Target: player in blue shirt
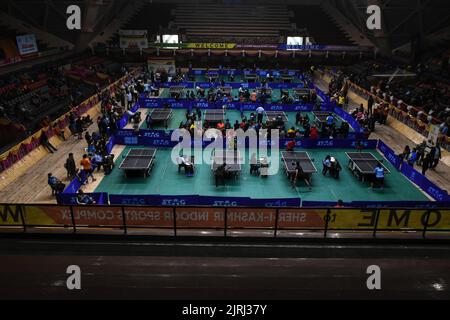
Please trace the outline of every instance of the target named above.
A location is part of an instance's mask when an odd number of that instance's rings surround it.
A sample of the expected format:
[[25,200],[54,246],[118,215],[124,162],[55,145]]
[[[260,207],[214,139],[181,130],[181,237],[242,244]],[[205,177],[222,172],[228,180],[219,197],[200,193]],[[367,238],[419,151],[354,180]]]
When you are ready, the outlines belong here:
[[334,118],[332,114],[329,114],[327,118],[326,119],[327,126],[331,127],[334,123]]
[[372,189],[374,188],[374,184],[380,185],[382,190],[384,189],[384,176],[385,172],[384,168],[380,162],[374,170],[375,177],[375,181],[373,182],[372,183]]
[[412,166],[413,167],[417,160],[417,150],[415,147],[409,156],[409,158],[407,160],[408,165]]

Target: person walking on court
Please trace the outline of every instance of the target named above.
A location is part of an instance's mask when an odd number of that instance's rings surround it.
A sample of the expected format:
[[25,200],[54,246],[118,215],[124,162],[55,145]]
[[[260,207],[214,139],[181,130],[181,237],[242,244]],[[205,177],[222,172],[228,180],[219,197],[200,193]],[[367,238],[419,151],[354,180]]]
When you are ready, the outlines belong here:
[[152,118],[151,113],[148,113],[145,120],[147,128],[148,129],[152,129],[152,122],[153,122]]
[[265,109],[261,106],[260,106],[256,109],[257,115],[257,120],[260,125],[263,121],[263,116]]

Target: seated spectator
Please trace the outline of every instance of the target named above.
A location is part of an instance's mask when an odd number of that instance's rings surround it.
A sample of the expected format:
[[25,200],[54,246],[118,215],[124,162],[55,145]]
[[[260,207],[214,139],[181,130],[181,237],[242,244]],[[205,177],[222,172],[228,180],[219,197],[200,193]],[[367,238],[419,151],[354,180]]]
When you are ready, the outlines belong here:
[[51,187],[52,191],[52,195],[57,195],[63,192],[66,186],[64,183],[63,183],[58,179],[51,174],[53,173],[49,173],[48,176],[48,185]]
[[84,205],[91,205],[96,204],[96,203],[92,197],[86,194],[80,189],[78,192],[77,197],[77,204]]

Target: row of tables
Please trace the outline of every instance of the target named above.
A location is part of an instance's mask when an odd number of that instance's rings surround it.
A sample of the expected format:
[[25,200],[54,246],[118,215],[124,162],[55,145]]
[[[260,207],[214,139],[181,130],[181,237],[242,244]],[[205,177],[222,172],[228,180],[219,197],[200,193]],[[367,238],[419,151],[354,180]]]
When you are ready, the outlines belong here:
[[[124,158],[119,168],[124,171],[126,177],[148,177],[152,169],[155,162],[157,150],[156,148],[144,148],[142,149],[131,149]],[[384,169],[386,174],[391,172],[386,166],[371,153],[365,152],[348,152],[346,154],[349,160],[349,167],[353,174],[363,181],[363,182],[373,177],[375,169],[380,163]],[[238,150],[215,150],[212,158],[211,171],[215,174],[220,167],[224,165],[223,169],[227,176],[237,179],[242,171],[243,157]],[[285,173],[290,177],[295,174],[297,163],[299,163],[308,180],[312,181],[312,175],[318,173],[314,161],[310,156],[308,152],[288,152],[286,151],[281,153],[281,158],[284,165]],[[264,162],[264,160],[259,159],[259,162]]]
[[[169,93],[171,97],[178,96],[182,94],[186,88],[187,87],[181,86],[173,86],[169,88]],[[307,88],[294,88],[296,89],[292,89],[297,97],[310,96],[311,94],[311,89]],[[264,93],[270,95],[272,95],[273,91],[273,89],[269,87],[259,87],[255,89],[258,95]],[[218,88],[222,92],[227,95],[230,95],[233,89],[231,86],[223,86]]]
[[[168,108],[155,108],[150,110],[150,117],[154,123],[163,123],[166,129],[168,126],[168,124],[173,114],[172,109]],[[203,120],[211,124],[216,124],[220,122],[225,122],[226,116],[226,109],[208,109],[204,111],[204,115]],[[274,123],[280,121],[286,124],[289,120],[286,112],[280,111],[265,111],[265,118],[268,123]],[[315,125],[321,130],[325,127],[327,122],[327,117],[332,113],[328,112],[318,111],[313,111]],[[333,116],[336,118],[336,115]]]

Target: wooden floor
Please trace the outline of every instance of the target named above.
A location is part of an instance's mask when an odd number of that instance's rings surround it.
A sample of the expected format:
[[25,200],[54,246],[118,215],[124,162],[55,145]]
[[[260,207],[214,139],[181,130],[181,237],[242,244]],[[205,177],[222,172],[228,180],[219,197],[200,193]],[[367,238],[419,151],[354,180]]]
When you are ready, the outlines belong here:
[[[50,142],[59,150],[53,154],[49,153],[40,147],[27,159],[26,170],[17,177],[0,191],[0,203],[56,203],[56,198],[51,196],[51,190],[47,183],[47,174],[51,173],[67,185],[71,181],[68,181],[64,165],[69,153],[73,152],[77,163],[81,160],[81,156],[85,153],[86,144],[85,139],[79,140],[75,136],[71,136],[64,142],[59,138],[53,137]],[[89,112],[89,113],[94,120],[99,111],[98,105]],[[91,133],[97,130],[97,126],[95,123],[87,129]],[[15,170],[20,170],[14,166],[8,174],[14,173]]]
[[[387,125],[382,126],[377,124],[375,132],[371,134],[370,139],[381,139],[392,149],[398,154],[402,152],[405,146],[409,145],[411,148],[425,139],[417,133],[399,121],[392,117],[388,117]],[[438,186],[444,190],[450,191],[450,167],[446,164],[450,163],[450,157],[446,151],[445,155],[445,159],[441,161],[435,171],[431,170],[427,171],[426,176]],[[350,100],[348,109],[352,110],[359,106],[362,103],[366,107],[367,102],[363,99],[355,94],[350,92],[349,95]],[[328,91],[328,85],[325,81],[317,80],[316,83],[321,90]],[[421,171],[419,166],[417,171]]]

